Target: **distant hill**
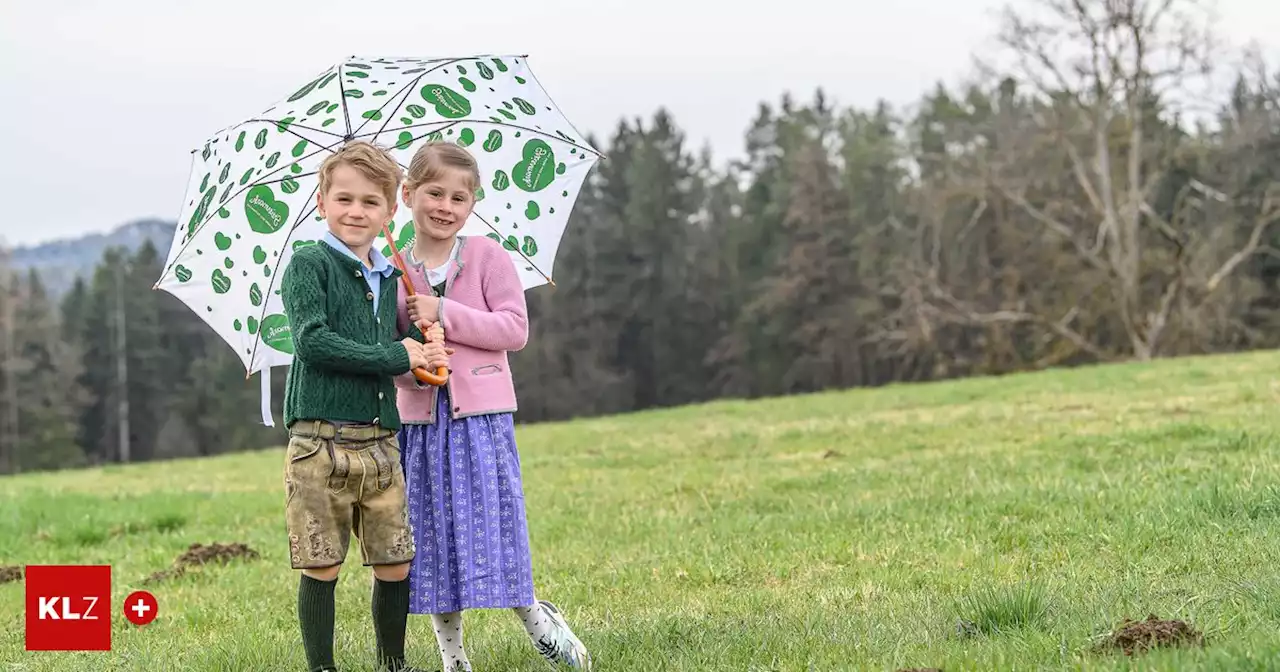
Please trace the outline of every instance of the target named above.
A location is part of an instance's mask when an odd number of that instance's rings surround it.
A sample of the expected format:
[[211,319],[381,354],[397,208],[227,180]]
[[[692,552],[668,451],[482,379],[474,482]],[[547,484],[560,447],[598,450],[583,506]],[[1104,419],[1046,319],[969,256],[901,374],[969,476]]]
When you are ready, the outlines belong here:
[[13,250],[12,264],[22,271],[35,267],[49,292],[56,296],[68,290],[77,276],[89,278],[107,248],[122,246],[133,252],[150,239],[162,259],[167,256],[176,227],[175,222],[152,219],[146,219],[127,223],[107,233],[91,234],[76,238],[64,239],[31,246],[18,247]]

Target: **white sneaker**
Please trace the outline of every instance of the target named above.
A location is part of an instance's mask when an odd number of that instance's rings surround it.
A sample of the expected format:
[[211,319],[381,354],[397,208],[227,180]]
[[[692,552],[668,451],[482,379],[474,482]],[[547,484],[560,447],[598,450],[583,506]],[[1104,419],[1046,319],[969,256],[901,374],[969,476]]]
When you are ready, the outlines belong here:
[[591,658],[586,648],[574,634],[555,605],[545,600],[539,600],[543,613],[552,622],[551,642],[542,637],[534,642],[539,651],[546,660],[554,665],[563,664],[575,669],[591,670]]

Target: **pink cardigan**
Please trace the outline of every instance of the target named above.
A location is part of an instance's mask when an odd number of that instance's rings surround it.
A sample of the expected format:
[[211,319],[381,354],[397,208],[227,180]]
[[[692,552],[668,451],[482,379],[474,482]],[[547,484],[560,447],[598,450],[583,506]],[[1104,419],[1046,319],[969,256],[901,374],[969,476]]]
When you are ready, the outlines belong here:
[[[452,405],[452,418],[517,411],[517,405],[513,381],[506,352],[519,351],[526,345],[528,337],[527,307],[523,288],[512,259],[500,243],[483,236],[459,237],[458,261],[451,261],[446,271],[445,293],[440,302],[440,312],[447,346],[454,348],[447,385]],[[421,383],[409,372],[396,377],[398,409],[403,423],[430,424],[435,421],[437,387]],[[423,267],[409,263],[408,275],[418,293],[430,293],[430,285]],[[398,324],[403,331],[409,324],[404,285],[398,280]]]

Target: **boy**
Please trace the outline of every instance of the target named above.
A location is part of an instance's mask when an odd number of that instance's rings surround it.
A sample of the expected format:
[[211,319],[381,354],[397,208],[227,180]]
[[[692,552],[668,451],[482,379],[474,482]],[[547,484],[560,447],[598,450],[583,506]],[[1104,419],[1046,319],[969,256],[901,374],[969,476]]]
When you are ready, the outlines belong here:
[[399,334],[396,316],[398,271],[371,244],[397,208],[395,196],[401,177],[400,167],[386,152],[366,143],[350,143],[325,160],[320,169],[317,206],[329,229],[321,244],[298,249],[282,276],[282,299],[290,319],[295,355],[287,380],[283,420],[290,434],[285,467],[286,519],[292,568],[301,570],[297,608],[303,643],[311,672],[336,671],[333,653],[335,609],[334,588],[352,531],[357,535],[364,564],[373,567],[372,611],[379,664],[392,672],[413,671],[404,663],[404,642],[409,600],[408,568],[415,551],[408,520],[396,432],[400,425],[393,376],[421,367],[448,366],[441,338],[425,344],[417,327]]

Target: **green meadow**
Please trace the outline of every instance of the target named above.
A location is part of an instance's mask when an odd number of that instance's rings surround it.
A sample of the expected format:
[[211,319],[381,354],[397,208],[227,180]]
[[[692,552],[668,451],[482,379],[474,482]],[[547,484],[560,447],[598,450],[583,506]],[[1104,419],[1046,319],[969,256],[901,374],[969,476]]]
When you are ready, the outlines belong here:
[[[1280,355],[1268,352],[1077,369],[756,401],[730,401],[519,429],[539,597],[557,602],[594,655],[597,671],[986,670],[1263,670],[1280,668]],[[0,565],[110,563],[113,567],[113,652],[107,653],[25,653],[22,582],[0,583],[0,671],[305,670],[295,614],[297,577],[289,570],[282,514],[282,448],[261,453],[0,478]],[[546,671],[511,612],[468,612],[464,630],[475,671]],[[373,670],[370,577],[354,548],[338,585],[338,662],[343,670]],[[1106,644],[1122,621],[1150,616],[1183,621],[1202,635],[1202,643],[1125,654]],[[201,565],[148,585],[147,577],[170,568],[192,544],[246,544],[251,556]],[[412,617],[409,634],[409,660],[431,671],[440,667],[429,618]],[[145,628],[128,624],[120,608],[125,594],[144,587],[158,596],[160,617]]]

